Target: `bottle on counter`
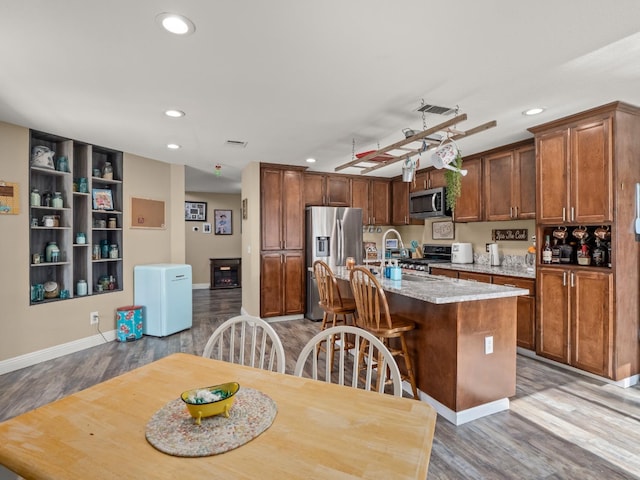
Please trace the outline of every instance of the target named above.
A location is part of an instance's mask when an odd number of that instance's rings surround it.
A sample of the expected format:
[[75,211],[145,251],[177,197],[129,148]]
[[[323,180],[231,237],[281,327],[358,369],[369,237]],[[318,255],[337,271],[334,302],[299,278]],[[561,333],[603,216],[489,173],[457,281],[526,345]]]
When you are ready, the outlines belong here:
[[545,264],[551,264],[552,262],[552,252],[550,242],[550,237],[551,236],[547,235],[545,237],[545,241],[542,253],[542,263]]
[[594,266],[603,267],[606,265],[606,250],[604,246],[602,241],[598,238],[596,240],[596,245],[592,252],[592,260]]
[[584,238],[580,242],[580,246],[577,252],[577,263],[580,265],[590,265],[591,261],[590,252],[589,247]]
[[560,263],[561,251],[561,246],[557,238],[554,238],[554,242],[552,247],[551,248],[551,253],[552,257],[551,259],[551,263],[556,264]]

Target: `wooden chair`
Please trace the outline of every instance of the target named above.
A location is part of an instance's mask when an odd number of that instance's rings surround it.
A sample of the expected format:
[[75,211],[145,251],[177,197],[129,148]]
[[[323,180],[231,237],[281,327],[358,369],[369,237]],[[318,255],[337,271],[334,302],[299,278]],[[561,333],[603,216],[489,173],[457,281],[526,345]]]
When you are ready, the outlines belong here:
[[[410,382],[414,398],[419,399],[411,358],[408,351],[405,334],[415,328],[415,323],[411,320],[398,315],[390,316],[388,304],[384,290],[376,278],[368,269],[361,267],[355,267],[350,273],[350,283],[355,300],[358,314],[357,321],[358,326],[368,331],[381,340],[394,356],[403,358],[406,371],[402,378]],[[400,348],[392,347],[390,340],[395,338],[399,340]]]
[[265,321],[261,318],[247,315],[240,315],[227,320],[213,332],[204,348],[203,357],[213,358],[229,362],[281,373],[285,373],[285,354],[283,346],[275,330]]
[[[328,264],[320,260],[316,260],[313,265],[314,273],[318,287],[319,295],[319,305],[323,312],[323,317],[321,327],[322,330],[339,325],[355,325],[354,317],[356,310],[356,306],[354,300],[350,298],[342,298],[336,279],[331,269]],[[352,341],[349,346],[353,346]],[[321,351],[325,348],[321,346]],[[332,343],[331,348],[334,348]]]
[[323,311],[323,318],[321,328],[323,330],[330,327],[334,327],[339,324],[349,325],[349,316],[352,320],[351,324],[354,324],[353,320],[356,310],[356,306],[354,300],[350,298],[342,298],[334,275],[329,265],[322,261],[318,260],[313,263],[314,274],[317,282],[319,294],[319,305]]
[[[310,339],[301,352],[297,360],[294,372],[295,376],[302,376],[306,373],[315,380],[323,380],[328,383],[335,383],[371,391],[374,383],[378,392],[383,393],[388,379],[392,383],[394,396],[402,396],[402,379],[394,357],[381,341],[372,334],[363,329],[357,327],[340,325],[323,330]],[[327,355],[322,356],[317,354],[323,344],[325,351],[336,346],[335,352],[338,356],[338,362],[339,368],[337,373],[333,372],[334,361],[327,361]],[[349,348],[347,342],[347,336],[354,340],[353,347]],[[380,372],[384,372],[383,378],[378,378]],[[369,360],[363,362],[364,357]]]

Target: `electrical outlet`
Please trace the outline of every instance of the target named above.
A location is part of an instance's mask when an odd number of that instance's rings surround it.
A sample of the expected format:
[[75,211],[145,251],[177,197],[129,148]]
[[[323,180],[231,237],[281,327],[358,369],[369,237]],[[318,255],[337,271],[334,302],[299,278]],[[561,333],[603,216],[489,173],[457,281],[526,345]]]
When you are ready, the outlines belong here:
[[90,325],[95,325],[99,323],[99,312],[95,311],[90,313]]
[[492,354],[493,352],[493,336],[486,336],[484,340],[485,346],[485,354]]

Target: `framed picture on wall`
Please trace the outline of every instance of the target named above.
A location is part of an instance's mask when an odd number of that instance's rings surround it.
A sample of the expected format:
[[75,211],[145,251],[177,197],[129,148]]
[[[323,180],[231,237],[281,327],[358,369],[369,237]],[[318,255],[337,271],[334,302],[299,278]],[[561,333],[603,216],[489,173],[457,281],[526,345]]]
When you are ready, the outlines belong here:
[[202,222],[206,221],[207,211],[207,202],[199,202],[185,201],[185,221],[198,221]]
[[232,235],[232,210],[222,210],[218,209],[214,210],[215,234],[218,235]]
[[432,237],[434,240],[449,239],[454,239],[455,235],[455,229],[453,221],[434,221],[432,224]]

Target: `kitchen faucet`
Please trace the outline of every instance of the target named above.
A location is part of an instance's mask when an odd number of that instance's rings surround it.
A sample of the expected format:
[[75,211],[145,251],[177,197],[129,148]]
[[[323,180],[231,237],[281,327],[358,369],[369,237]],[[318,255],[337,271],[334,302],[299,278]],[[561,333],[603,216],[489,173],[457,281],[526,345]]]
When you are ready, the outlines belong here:
[[396,229],[390,228],[384,232],[382,239],[382,256],[381,267],[384,268],[387,262],[386,255],[386,238],[389,233],[395,233],[399,241],[401,250],[404,250],[404,245],[400,234]]

